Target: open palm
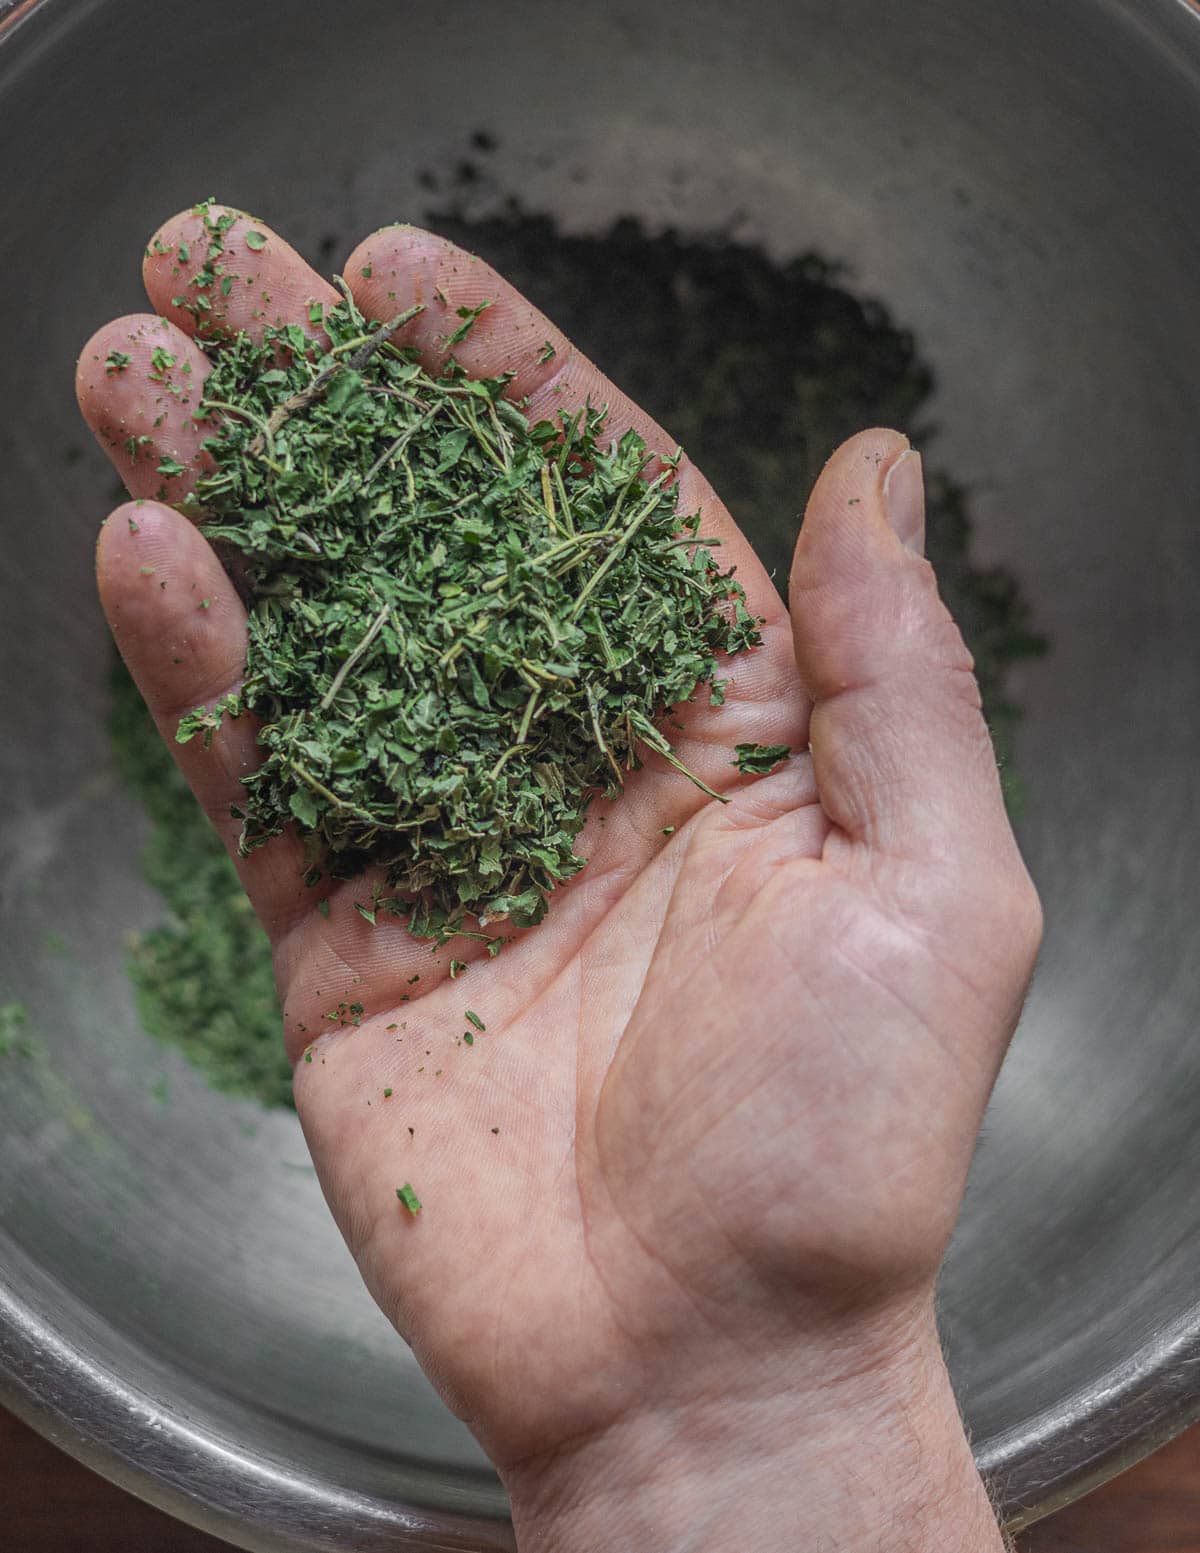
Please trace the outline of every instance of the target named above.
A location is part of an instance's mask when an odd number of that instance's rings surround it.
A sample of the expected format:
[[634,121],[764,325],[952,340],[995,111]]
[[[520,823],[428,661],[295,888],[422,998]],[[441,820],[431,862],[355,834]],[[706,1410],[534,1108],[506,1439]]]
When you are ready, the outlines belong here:
[[[372,927],[354,908],[369,892],[361,881],[334,886],[323,907],[302,884],[299,842],[285,836],[238,865],[272,941],[301,1118],[328,1199],[373,1294],[502,1469],[606,1431],[651,1397],[678,1407],[797,1362],[834,1313],[879,1322],[880,1346],[903,1341],[907,1313],[924,1307],[957,1211],[979,1119],[1020,1005],[1040,933],[1037,905],[1008,828],[966,652],[919,554],[919,461],[896,432],[864,432],[835,455],[814,494],[793,570],[790,614],[729,516],[691,463],[680,466],[680,510],[702,510],[764,623],[762,647],[729,663],[726,705],[681,710],[680,757],[731,801],[716,804],[654,756],[615,804],[597,804],[579,844],[589,866],[553,899],[548,919],[488,958],[477,943],[432,950],[389,918]],[[147,255],[144,278],[155,313],[119,319],[101,328],[80,357],[80,406],[139,503],[118,509],[103,528],[97,560],[102,598],[120,648],[207,813],[232,848],[239,828],[228,812],[257,749],[248,721],[225,723],[209,750],[172,741],[179,715],[235,686],[245,661],[245,609],[214,553],[178,510],[205,458],[194,412],[208,365],[185,301],[209,241],[200,212],[171,219]],[[671,440],[482,262],[425,232],[396,226],[365,240],[344,266],[360,309],[375,319],[426,304],[402,335],[435,367],[459,308],[492,302],[456,355],[470,373],[515,372],[509,392],[537,418],[607,402],[614,433],[631,425],[664,454]],[[231,285],[202,317],[211,331],[308,321],[308,304],[338,295],[268,228],[239,215],[222,240]],[[767,778],[740,776],[730,754],[741,740],[788,744],[798,754]],[[396,1198],[408,1182],[424,1204],[415,1218]]]

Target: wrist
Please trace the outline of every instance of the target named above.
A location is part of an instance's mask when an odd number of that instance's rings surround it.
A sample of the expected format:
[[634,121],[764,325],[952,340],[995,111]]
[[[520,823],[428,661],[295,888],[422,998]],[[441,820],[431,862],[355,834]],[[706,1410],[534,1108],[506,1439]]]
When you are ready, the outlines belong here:
[[[814,1368],[808,1349],[794,1369],[805,1378],[792,1386],[742,1388],[735,1380],[721,1392],[674,1402],[655,1399],[596,1434],[510,1467],[505,1473],[520,1553],[722,1553],[741,1546],[763,1553],[801,1549],[846,1553],[1003,1553],[1004,1543],[962,1427],[930,1311],[899,1353],[865,1367],[845,1369],[846,1346],[839,1347],[842,1362]],[[794,1368],[781,1356],[781,1376]]]

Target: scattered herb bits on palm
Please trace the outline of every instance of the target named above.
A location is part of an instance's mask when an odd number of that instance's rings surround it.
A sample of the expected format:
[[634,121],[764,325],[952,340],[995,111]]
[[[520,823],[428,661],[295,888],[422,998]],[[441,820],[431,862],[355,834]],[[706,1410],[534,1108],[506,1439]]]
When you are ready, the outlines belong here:
[[422,1205],[411,1184],[406,1183],[401,1187],[396,1188],[396,1197],[410,1213],[414,1216],[420,1213]]
[[[251,711],[259,718],[263,763],[246,781],[241,846],[248,852],[294,823],[309,842],[309,882],[380,868],[386,881],[363,915],[385,910],[406,919],[414,932],[445,941],[474,920],[528,926],[543,917],[550,892],[583,866],[573,847],[594,794],[619,795],[626,774],[652,749],[686,773],[655,719],[715,679],[720,657],[754,646],[760,639],[740,586],[719,564],[696,516],[677,512],[672,460],[656,466],[636,433],[610,438],[600,407],[533,424],[502,395],[509,379],[470,380],[452,359],[436,379],[387,337],[396,324],[367,323],[348,298],[324,315],[330,344],[316,347],[295,327],[269,331],[261,344],[241,335],[218,352],[203,407],[219,424],[207,444],[214,467],[197,485],[204,534],[239,555],[251,602],[246,672],[240,693],[182,719],[177,738],[209,737],[224,717]],[[464,339],[483,308],[468,310],[450,340]]]

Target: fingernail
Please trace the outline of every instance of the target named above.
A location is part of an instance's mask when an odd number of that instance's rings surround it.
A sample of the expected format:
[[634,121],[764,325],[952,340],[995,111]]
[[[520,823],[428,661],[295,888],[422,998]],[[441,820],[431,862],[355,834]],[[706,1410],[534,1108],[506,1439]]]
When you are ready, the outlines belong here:
[[918,555],[924,554],[925,522],[925,497],[921,456],[915,449],[907,449],[890,467],[885,478],[883,492],[886,515],[891,526],[906,548]]

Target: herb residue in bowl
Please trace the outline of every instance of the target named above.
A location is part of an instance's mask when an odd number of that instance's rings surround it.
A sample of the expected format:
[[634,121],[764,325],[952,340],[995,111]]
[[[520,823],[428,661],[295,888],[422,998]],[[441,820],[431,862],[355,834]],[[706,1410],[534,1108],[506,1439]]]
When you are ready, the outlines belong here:
[[216,1090],[274,1106],[292,1106],[291,1071],[283,1050],[280,1013],[268,940],[254,914],[225,848],[203,815],[123,665],[116,661],[112,674],[109,730],[118,772],[145,809],[150,831],[140,859],[146,880],[161,895],[164,911],[161,922],[131,938],[126,962],[143,1028],[154,1038],[183,1052]]

